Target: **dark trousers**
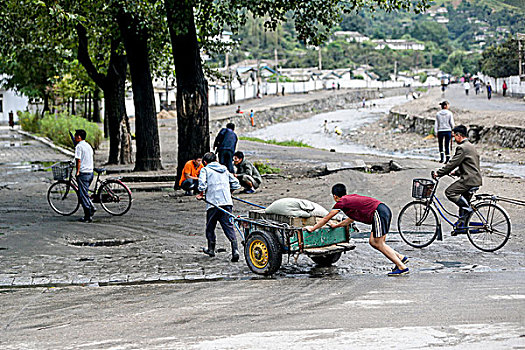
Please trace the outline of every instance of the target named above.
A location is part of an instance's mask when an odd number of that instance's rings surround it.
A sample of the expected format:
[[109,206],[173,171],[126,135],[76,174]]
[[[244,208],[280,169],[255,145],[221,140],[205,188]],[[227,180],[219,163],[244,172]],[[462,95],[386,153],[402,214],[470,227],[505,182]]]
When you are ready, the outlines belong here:
[[473,186],[470,186],[463,183],[462,180],[457,180],[447,187],[445,191],[445,194],[448,199],[454,203],[456,203],[462,195],[468,201],[470,201],[471,197],[472,197],[469,191]]
[[78,194],[80,202],[84,210],[85,217],[90,217],[91,213],[94,208],[89,196],[89,188],[94,177],[93,173],[81,173],[77,176],[78,190],[79,188]]
[[[217,208],[214,207],[207,210],[206,239],[210,242],[215,243],[216,239],[215,230],[217,222],[219,222],[226,236],[230,242],[236,241],[236,237],[231,217]],[[228,205],[224,206],[221,206],[221,208],[228,212],[232,213],[232,206]]]
[[198,180],[192,179],[187,179],[183,181],[180,187],[184,190],[187,191],[192,191],[197,192],[198,184]]
[[445,153],[449,157],[450,153],[451,131],[439,131],[438,134],[439,153]]
[[228,169],[230,173],[234,174],[233,163],[233,156],[234,152],[230,150],[220,149],[222,150],[218,150],[218,153],[219,163],[223,165]]

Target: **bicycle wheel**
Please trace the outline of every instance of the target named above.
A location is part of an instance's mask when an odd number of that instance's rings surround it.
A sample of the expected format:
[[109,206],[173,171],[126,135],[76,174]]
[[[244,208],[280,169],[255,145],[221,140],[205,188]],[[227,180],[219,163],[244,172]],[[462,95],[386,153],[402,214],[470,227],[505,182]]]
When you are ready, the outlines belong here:
[[62,215],[67,216],[71,215],[77,211],[80,205],[80,204],[76,188],[72,186],[69,182],[65,181],[58,181],[51,185],[48,191],[47,196],[47,200],[52,209],[57,213]]
[[511,222],[505,210],[496,204],[488,203],[482,203],[474,206],[474,211],[467,220],[468,230],[467,235],[471,243],[477,248],[486,252],[493,252],[503,247],[509,239],[511,232]]
[[105,211],[112,215],[117,216],[121,216],[128,212],[131,206],[132,202],[132,196],[131,192],[121,181],[117,180],[108,180],[101,186],[97,194],[101,205]]
[[407,204],[401,211],[398,218],[398,230],[401,237],[405,242],[411,246],[418,248],[422,248],[428,246],[436,239],[438,232],[438,219],[434,209],[431,207],[427,207],[426,203],[418,201],[414,201]]

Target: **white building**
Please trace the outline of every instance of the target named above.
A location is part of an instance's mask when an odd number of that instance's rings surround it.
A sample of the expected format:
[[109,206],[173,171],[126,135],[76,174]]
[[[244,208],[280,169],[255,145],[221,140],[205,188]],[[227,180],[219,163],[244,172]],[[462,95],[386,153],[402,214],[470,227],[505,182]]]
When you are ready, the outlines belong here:
[[354,31],[336,31],[335,33],[334,31],[334,36],[339,37],[344,37],[347,42],[356,42],[361,43],[370,40],[370,38],[358,32]]
[[[28,98],[20,94],[13,90],[8,90],[0,85],[0,124],[7,124],[9,120],[9,114],[12,110],[14,117],[15,122],[18,120],[17,111],[23,111],[27,109],[28,103]],[[0,83],[4,77],[5,76],[0,76]]]
[[405,40],[401,39],[387,39],[385,40],[372,40],[376,45],[375,50],[381,50],[388,47],[393,50],[424,50],[426,45],[419,43]]

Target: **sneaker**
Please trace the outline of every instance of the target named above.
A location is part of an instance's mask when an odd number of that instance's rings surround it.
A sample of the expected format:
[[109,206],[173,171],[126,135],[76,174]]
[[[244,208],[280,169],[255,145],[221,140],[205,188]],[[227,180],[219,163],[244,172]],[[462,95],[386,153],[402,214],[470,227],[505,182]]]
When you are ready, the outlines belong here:
[[253,187],[251,188],[246,190],[245,193],[247,194],[251,194],[255,193],[255,189]]
[[87,217],[83,217],[78,220],[80,222],[87,223],[91,223],[92,221],[92,219],[90,217],[86,218]]
[[409,273],[409,268],[404,268],[406,269],[401,270],[398,268],[396,268],[396,269],[392,271],[387,274],[388,276],[395,277],[407,274]]
[[193,195],[191,191],[186,191],[184,194],[184,196],[192,196]]

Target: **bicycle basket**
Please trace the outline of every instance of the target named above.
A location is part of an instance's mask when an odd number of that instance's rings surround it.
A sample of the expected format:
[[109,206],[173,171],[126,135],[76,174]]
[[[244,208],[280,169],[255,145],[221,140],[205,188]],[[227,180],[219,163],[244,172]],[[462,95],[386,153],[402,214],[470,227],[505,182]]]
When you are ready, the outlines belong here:
[[69,171],[70,167],[68,163],[59,163],[57,164],[52,166],[52,168],[53,176],[54,180],[65,180],[67,179],[69,175]]
[[434,183],[432,180],[426,179],[414,179],[413,182],[412,193],[412,197],[417,199],[430,198],[431,195],[434,187]]

